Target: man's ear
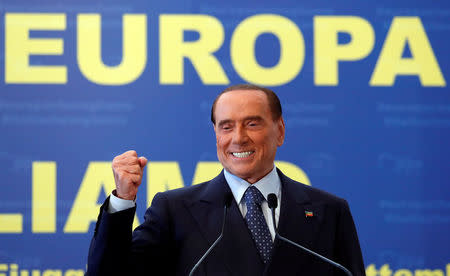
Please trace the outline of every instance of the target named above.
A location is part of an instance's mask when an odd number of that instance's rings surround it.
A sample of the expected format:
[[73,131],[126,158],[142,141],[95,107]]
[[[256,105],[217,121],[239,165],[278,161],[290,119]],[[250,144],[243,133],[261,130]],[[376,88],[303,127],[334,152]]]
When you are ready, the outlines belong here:
[[278,120],[278,128],[279,134],[277,142],[278,147],[279,146],[283,145],[285,136],[285,125],[283,117],[281,116]]

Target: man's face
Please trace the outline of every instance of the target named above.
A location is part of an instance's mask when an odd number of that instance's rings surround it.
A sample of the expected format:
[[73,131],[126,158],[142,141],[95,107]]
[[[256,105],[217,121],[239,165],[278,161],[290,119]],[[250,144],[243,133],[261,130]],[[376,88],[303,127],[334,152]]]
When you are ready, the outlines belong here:
[[272,170],[277,147],[283,145],[285,129],[283,118],[273,121],[272,115],[267,97],[262,91],[254,90],[236,90],[222,94],[216,104],[214,115],[215,115],[215,129],[218,159],[226,170],[250,183],[254,183],[266,175]]

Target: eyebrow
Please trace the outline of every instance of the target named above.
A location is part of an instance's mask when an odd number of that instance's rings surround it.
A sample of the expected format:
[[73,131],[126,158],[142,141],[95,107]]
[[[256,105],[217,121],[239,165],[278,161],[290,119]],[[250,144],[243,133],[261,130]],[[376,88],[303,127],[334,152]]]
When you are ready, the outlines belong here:
[[[248,116],[243,119],[243,121],[263,121],[263,118],[260,116],[256,115],[254,116]],[[234,121],[230,119],[227,119],[219,121],[218,126],[220,127],[226,124],[231,123]]]
[[244,121],[263,121],[263,118],[261,116],[257,116],[258,115],[254,116],[249,116],[244,118]]
[[219,121],[218,126],[221,127],[224,125],[232,122],[232,120],[228,119],[224,120]]

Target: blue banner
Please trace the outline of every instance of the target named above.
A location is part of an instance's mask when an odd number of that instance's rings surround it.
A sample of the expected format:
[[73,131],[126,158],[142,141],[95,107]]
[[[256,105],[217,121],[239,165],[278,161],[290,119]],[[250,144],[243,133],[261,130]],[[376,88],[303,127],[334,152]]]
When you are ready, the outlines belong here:
[[280,96],[286,126],[286,140],[277,153],[277,164],[288,176],[348,199],[356,224],[368,275],[450,275],[450,187],[450,99],[448,85],[450,74],[450,1],[325,1],[305,3],[296,1],[224,1],[220,2],[170,0],[166,1],[19,1],[5,0],[0,3],[0,146],[0,275],[79,275],[85,272],[88,249],[100,205],[115,186],[110,160],[131,148],[149,159],[140,190],[135,225],[142,221],[145,210],[156,192],[195,184],[213,178],[222,169],[217,159],[214,132],[209,118],[212,102],[220,91],[232,84],[251,83],[271,88]]

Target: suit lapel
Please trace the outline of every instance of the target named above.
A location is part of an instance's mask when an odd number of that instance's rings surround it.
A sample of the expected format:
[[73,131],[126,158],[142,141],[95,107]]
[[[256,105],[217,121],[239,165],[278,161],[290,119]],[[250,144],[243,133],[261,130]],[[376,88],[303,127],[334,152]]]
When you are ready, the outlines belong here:
[[[313,203],[304,191],[302,185],[286,177],[278,170],[282,185],[281,206],[278,229],[280,235],[305,247],[314,250],[315,238],[323,217],[324,207],[322,203]],[[292,269],[303,266],[298,262],[304,262],[308,258],[299,258],[299,254],[303,254],[302,250],[291,245],[283,241],[276,239],[274,245],[274,250],[268,271],[279,271],[281,264],[287,269],[286,265],[291,265]],[[308,217],[306,212],[309,212]]]
[[[225,228],[223,237],[217,246],[211,253],[216,254],[223,260],[230,273],[234,275],[261,275],[263,270],[263,264],[235,200],[233,199],[230,208],[228,209]],[[186,205],[192,215],[197,223],[199,230],[207,242],[206,250],[217,239],[220,234],[223,219],[224,201],[225,194],[232,193],[223,175],[223,170],[222,173],[207,184],[208,185],[199,198]],[[205,259],[206,263],[209,260]]]
[[313,203],[301,188],[300,184],[294,182],[283,175],[282,188],[282,200],[279,223],[279,234],[302,245],[309,248],[313,248],[313,242],[323,217],[323,204],[319,202]]

